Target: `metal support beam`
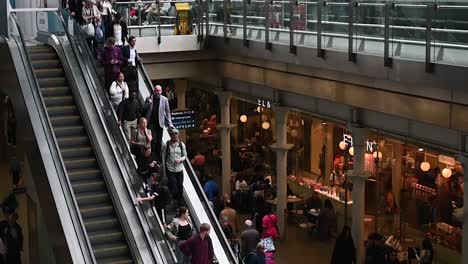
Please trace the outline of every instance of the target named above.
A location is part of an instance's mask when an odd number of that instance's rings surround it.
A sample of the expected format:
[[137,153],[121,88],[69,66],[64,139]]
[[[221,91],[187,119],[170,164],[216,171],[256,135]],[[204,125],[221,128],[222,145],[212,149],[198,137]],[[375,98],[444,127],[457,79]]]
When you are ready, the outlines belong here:
[[228,41],[227,32],[228,14],[228,6],[229,0],[224,0],[223,3],[223,34],[225,41]]
[[7,37],[9,36],[8,17],[9,7],[9,0],[0,0],[0,35]]
[[326,4],[325,1],[321,0],[319,0],[317,3],[317,10],[316,8],[317,14],[316,13],[317,18],[317,22],[316,26],[317,34],[317,56],[323,58],[325,54],[324,48],[323,50],[322,47],[322,9],[325,5]]
[[298,6],[297,0],[290,0],[289,7],[290,25],[289,23],[290,31],[290,53],[296,54],[297,50],[297,48],[294,41],[294,32],[295,20],[294,13],[295,7],[297,10],[297,4]]
[[265,1],[265,23],[265,48],[271,51],[272,47],[271,43],[269,39],[269,33],[270,15],[270,7],[272,3],[272,0],[269,0]]
[[348,6],[348,60],[354,62],[356,61],[356,54],[354,51],[354,12],[356,9],[357,4],[354,0],[350,0]]
[[205,0],[206,6],[205,8],[206,12],[205,16],[206,22],[205,20],[206,26],[205,25],[206,29],[206,36],[208,37],[210,34],[210,24],[209,26],[210,18],[209,16],[210,12],[210,6],[211,0]]
[[390,56],[390,27],[390,19],[392,15],[393,11],[393,6],[394,6],[393,2],[385,2],[384,13],[384,62],[384,66],[391,67],[392,67],[392,59]]
[[243,25],[243,42],[245,47],[248,47],[249,45],[249,41],[247,33],[247,7],[248,3],[250,6],[250,0],[243,0],[242,3],[242,7]]
[[435,15],[435,10],[436,6],[434,3],[430,3],[426,5],[426,52],[425,56],[426,72],[433,72],[433,64],[431,60],[431,53],[432,33],[432,21]]

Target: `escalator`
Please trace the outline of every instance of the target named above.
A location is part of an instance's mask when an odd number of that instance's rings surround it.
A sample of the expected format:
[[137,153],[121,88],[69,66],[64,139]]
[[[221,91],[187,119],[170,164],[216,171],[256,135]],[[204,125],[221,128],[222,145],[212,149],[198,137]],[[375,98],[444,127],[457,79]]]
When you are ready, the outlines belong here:
[[112,200],[86,129],[63,67],[57,53],[53,47],[45,45],[27,47],[27,52],[31,60],[34,73],[38,81],[40,88],[60,151],[79,209],[80,214],[83,221],[97,263],[133,263],[132,253],[128,244]]

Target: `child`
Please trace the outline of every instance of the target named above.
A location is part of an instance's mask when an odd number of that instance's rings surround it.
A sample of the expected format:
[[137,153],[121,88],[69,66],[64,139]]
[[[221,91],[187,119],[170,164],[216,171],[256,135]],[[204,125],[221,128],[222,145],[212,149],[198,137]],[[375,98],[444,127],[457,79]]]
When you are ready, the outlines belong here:
[[149,188],[145,191],[147,191],[148,197],[141,197],[137,198],[137,202],[152,201],[155,208],[161,221],[164,226],[166,225],[165,208],[167,204],[169,195],[167,187],[160,185],[160,175],[157,173],[152,173],[150,177],[150,184]]

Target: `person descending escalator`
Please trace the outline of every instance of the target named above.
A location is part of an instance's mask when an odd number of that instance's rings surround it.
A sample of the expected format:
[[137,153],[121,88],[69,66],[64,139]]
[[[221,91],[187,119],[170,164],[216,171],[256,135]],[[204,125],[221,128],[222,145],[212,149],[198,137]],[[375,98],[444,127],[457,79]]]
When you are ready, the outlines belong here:
[[167,225],[166,224],[166,207],[168,203],[169,199],[169,192],[166,186],[163,186],[160,182],[161,177],[159,172],[157,173],[152,173],[150,180],[150,185],[145,189],[148,195],[147,197],[143,197],[137,198],[137,202],[153,201],[153,205],[157,212],[163,226]]
[[106,44],[101,54],[101,63],[104,67],[105,87],[107,89],[109,88],[114,80],[116,80],[121,70],[120,68],[123,62],[122,54],[120,49],[115,46],[116,39],[113,37],[111,37],[106,40]]
[[192,223],[189,213],[188,209],[185,207],[180,207],[177,212],[176,217],[172,221],[166,228],[166,234],[170,241],[176,245],[176,256],[178,260],[178,263],[185,264],[189,264],[189,257],[185,256],[179,249],[180,245],[195,235],[196,235],[196,230]]
[[189,256],[191,264],[211,264],[213,261],[214,253],[212,241],[209,236],[211,227],[208,223],[202,223],[199,229],[199,234],[191,238],[180,245],[180,249],[184,255]]
[[166,176],[175,201],[179,206],[183,204],[183,180],[184,176],[183,172],[184,168],[183,162],[187,159],[187,155],[186,148],[185,144],[179,140],[179,131],[173,127],[170,131],[171,139],[167,141],[162,150],[162,155],[163,165],[165,168]]

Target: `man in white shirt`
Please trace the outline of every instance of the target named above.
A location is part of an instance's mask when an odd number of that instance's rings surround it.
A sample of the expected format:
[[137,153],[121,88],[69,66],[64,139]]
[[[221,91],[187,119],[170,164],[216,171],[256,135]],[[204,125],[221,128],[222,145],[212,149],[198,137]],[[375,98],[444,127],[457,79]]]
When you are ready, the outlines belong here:
[[138,91],[138,72],[137,65],[142,61],[138,54],[135,46],[136,44],[136,39],[133,35],[128,38],[129,45],[122,47],[122,54],[124,61],[124,69],[126,79],[129,86],[129,91]]

